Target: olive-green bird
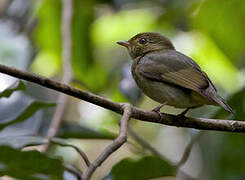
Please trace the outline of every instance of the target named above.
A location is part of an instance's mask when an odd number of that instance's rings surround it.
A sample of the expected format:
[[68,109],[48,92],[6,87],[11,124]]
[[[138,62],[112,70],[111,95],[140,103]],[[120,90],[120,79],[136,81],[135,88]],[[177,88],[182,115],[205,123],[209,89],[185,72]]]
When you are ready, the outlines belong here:
[[133,61],[131,69],[132,74],[138,86],[147,96],[162,104],[153,110],[159,113],[162,106],[166,104],[178,108],[185,108],[187,109],[180,114],[185,115],[190,108],[195,108],[204,105],[214,105],[222,107],[229,112],[233,113],[232,108],[226,103],[224,99],[219,96],[215,87],[205,72],[203,72],[196,62],[180,52],[176,51],[172,43],[165,37],[158,33],[148,32],[138,34],[127,41],[123,41],[117,42],[118,44],[126,47]]

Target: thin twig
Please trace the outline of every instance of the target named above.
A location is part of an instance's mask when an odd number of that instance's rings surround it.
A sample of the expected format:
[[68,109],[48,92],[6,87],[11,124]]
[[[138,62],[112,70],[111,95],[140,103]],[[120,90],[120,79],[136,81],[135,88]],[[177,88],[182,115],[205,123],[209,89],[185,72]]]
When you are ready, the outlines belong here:
[[[134,118],[143,121],[150,122],[172,126],[193,128],[201,130],[211,130],[233,132],[245,132],[245,121],[229,120],[214,119],[200,118],[193,118],[189,117],[172,115],[164,113],[161,114],[161,118],[156,112],[142,110],[136,107],[132,107],[132,118]],[[29,81],[40,85],[63,93],[83,100],[115,112],[121,114],[123,113],[123,105],[110,100],[103,97],[86,91],[80,90],[71,86],[59,82],[51,79],[28,72],[9,67],[4,65],[0,65],[0,72],[7,74],[14,77]]]
[[89,168],[90,162],[87,156],[81,149],[74,145],[62,142],[58,140],[55,139],[57,138],[54,138],[50,140],[51,143],[66,147],[70,147],[74,149],[83,159],[87,166],[88,166]]
[[[173,165],[178,171],[178,177],[181,176],[181,179],[186,178],[184,179],[193,180],[196,179],[192,177],[181,170],[179,170],[179,167],[181,166],[176,166],[176,163],[172,162],[169,160],[156,149],[150,144],[146,141],[130,128],[130,125],[128,128],[128,132],[142,147],[148,150],[154,155],[156,155],[156,156]],[[185,155],[186,159],[188,158],[189,154],[187,154]],[[192,145],[190,148],[191,149]],[[178,179],[180,178],[176,178]]]
[[[147,149],[153,154],[163,159],[168,161],[167,159],[150,144],[147,142],[142,138],[135,132],[129,126],[128,129],[129,134],[144,148]],[[186,147],[184,152],[179,162],[176,164],[172,162],[169,162],[175,165],[174,166],[178,169],[188,160],[191,150],[196,141],[198,140],[202,133],[200,131],[199,133],[193,136],[190,141]]]
[[84,173],[82,176],[82,179],[85,180],[90,179],[91,176],[98,167],[114,152],[124,144],[127,140],[127,130],[128,122],[131,117],[132,112],[132,108],[131,105],[127,104],[124,104],[123,109],[123,115],[120,121],[120,132],[118,137],[108,146],[105,149],[99,156],[96,160],[91,163],[89,167]]
[[70,165],[67,165],[63,164],[63,167],[69,172],[73,174],[77,177],[77,180],[81,180],[82,179],[81,174],[81,172],[79,170],[74,167]]
[[161,158],[162,159],[166,160],[166,158],[159,152],[150,144],[141,137],[140,137],[129,125],[128,130],[129,135],[131,135],[133,139],[137,142],[144,148],[150,151],[152,154],[157,156]]
[[177,166],[175,167],[179,169],[184,163],[185,165],[185,163],[188,159],[193,146],[200,137],[202,133],[203,132],[199,132],[193,136],[190,141],[187,145],[182,156],[180,160],[176,165]]
[[[194,144],[199,138],[201,134],[201,132],[200,132],[194,136],[191,140],[186,147],[182,157],[178,163],[176,164],[172,162],[170,162],[178,171],[178,176],[181,176],[181,179],[186,179],[191,180],[196,178],[194,178],[184,172],[178,169],[188,160],[192,148]],[[136,133],[129,127],[128,126],[128,131],[129,133],[142,147],[147,149],[153,154],[164,160],[166,160],[167,159],[150,144],[147,142]]]
[[[62,3],[62,53],[63,71],[63,75],[62,82],[65,84],[69,84],[72,80],[73,74],[72,76],[71,57],[72,44],[71,35],[71,27],[73,12],[73,0],[63,0]],[[69,97],[64,94],[59,94],[57,101],[59,102],[56,107],[50,126],[47,133],[47,137],[50,139],[55,136],[59,128],[62,121],[66,105]],[[50,145],[50,143],[49,143],[44,146],[44,147],[43,151],[47,151]]]

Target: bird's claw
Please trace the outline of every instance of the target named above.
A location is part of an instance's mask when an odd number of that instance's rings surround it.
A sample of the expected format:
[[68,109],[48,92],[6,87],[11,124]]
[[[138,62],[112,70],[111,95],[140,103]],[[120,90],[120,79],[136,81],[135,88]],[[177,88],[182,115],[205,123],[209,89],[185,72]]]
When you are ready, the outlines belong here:
[[184,111],[177,115],[177,116],[181,118],[182,116],[182,118],[185,117],[186,113],[190,110],[190,108],[186,108]]

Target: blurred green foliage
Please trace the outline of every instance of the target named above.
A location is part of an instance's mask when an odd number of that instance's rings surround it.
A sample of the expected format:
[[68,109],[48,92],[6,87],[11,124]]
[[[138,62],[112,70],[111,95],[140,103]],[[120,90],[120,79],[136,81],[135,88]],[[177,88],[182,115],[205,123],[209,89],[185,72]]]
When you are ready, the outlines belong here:
[[239,58],[244,54],[244,43],[243,39],[245,32],[245,26],[244,22],[245,14],[245,5],[244,1],[240,0],[223,1],[215,0],[206,0],[204,1],[200,1],[200,6],[193,19],[191,23],[192,27],[201,31],[209,34],[209,35],[214,41],[224,54],[226,56],[235,62],[243,60]]
[[34,151],[22,152],[19,150],[14,149],[8,146],[0,146],[1,150],[0,155],[1,166],[3,167],[0,172],[0,176],[4,175],[8,175],[19,179],[34,180],[50,179],[55,180],[60,180],[62,177],[63,169],[62,165],[62,161],[58,159],[52,159],[44,154],[39,153],[41,152]]
[[[75,78],[79,80],[87,86],[95,91],[99,91],[105,85],[106,79],[106,71],[103,66],[103,62],[96,62],[92,55],[91,40],[90,31],[90,27],[93,21],[93,8],[95,4],[93,1],[83,1],[75,0],[74,3],[73,21],[72,26],[72,37],[73,41],[72,48],[72,63],[73,71]],[[57,0],[50,1],[48,0],[44,0],[39,10],[39,24],[36,30],[35,37],[37,45],[40,51],[36,58],[36,59],[32,66],[32,70],[41,74],[49,77],[54,75],[61,71],[61,66],[61,1]]]
[[49,77],[54,75],[55,74],[60,70],[61,62],[61,2],[57,0],[52,0],[54,1],[43,1],[40,8],[39,9],[39,22],[38,26],[35,31],[35,41],[37,45],[40,50],[36,60],[32,66],[33,70]]

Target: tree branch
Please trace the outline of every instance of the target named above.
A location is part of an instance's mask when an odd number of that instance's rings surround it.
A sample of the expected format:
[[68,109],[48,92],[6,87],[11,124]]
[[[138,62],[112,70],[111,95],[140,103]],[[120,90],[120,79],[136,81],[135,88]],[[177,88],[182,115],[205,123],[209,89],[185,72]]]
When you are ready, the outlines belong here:
[[[73,0],[63,0],[62,3],[62,53],[63,71],[63,75],[62,82],[69,85],[72,80],[73,74],[72,76],[71,57],[72,44],[71,35],[71,27],[73,12]],[[47,136],[49,140],[56,135],[62,121],[63,116],[68,99],[68,98],[69,97],[64,94],[59,94],[57,101],[59,102],[56,107],[50,126],[47,133]],[[50,142],[46,144],[42,150],[43,151],[47,151],[50,146]]]
[[[193,128],[203,130],[212,130],[234,132],[245,132],[245,123],[244,121],[212,119],[200,118],[183,117],[162,113],[162,118],[157,113],[150,111],[146,111],[139,109],[135,107],[132,107],[132,118],[144,121],[156,123],[163,124],[171,126],[184,127]],[[121,114],[123,113],[123,105],[112,101],[102,97],[89,92],[83,91],[65,84],[28,72],[9,67],[4,65],[0,65],[0,72],[7,74],[14,77],[29,81],[40,85],[63,93],[83,100],[94,104],[115,112]]]
[[85,180],[90,179],[90,178],[93,173],[108,157],[119,148],[127,141],[127,130],[128,122],[131,117],[132,112],[132,108],[131,105],[127,104],[124,104],[123,109],[123,115],[120,121],[120,132],[118,137],[108,146],[105,149],[94,162],[91,163],[89,167],[84,173],[82,176],[82,179]]

